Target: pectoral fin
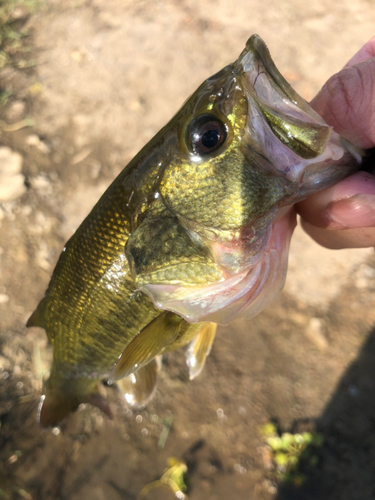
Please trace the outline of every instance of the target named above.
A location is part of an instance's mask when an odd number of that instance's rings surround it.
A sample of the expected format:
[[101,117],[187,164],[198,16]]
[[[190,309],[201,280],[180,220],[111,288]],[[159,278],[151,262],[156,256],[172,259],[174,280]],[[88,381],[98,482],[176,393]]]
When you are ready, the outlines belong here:
[[206,359],[209,354],[215,337],[217,326],[215,323],[205,323],[197,336],[191,342],[186,352],[186,361],[189,368],[189,377],[191,381],[200,374],[204,367]]
[[135,372],[117,381],[119,387],[124,396],[126,402],[132,407],[139,408],[145,406],[151,398],[152,398],[156,388],[157,376],[161,363],[160,357],[158,356]]
[[180,328],[184,320],[180,317],[170,312],[164,311],[144,328],[126,347],[112,371],[109,378],[108,383],[111,384],[135,372],[146,365],[156,356],[163,353],[178,337],[180,332]]

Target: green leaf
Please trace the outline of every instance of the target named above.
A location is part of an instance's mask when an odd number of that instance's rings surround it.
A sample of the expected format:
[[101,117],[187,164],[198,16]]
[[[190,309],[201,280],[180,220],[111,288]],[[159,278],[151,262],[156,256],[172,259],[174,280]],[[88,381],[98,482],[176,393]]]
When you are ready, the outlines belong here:
[[275,463],[279,466],[286,466],[288,463],[288,458],[286,454],[282,452],[278,452],[277,454],[276,452],[274,459]]
[[280,437],[271,437],[267,439],[266,442],[271,448],[274,451],[280,450],[282,447],[282,442]]

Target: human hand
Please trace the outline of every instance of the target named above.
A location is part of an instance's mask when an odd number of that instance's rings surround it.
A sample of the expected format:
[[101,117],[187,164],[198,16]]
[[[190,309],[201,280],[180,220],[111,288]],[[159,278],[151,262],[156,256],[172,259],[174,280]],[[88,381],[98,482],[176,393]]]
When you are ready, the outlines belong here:
[[[302,226],[312,238],[325,247],[334,249],[343,248],[354,248],[375,246],[375,176],[368,172],[360,171],[329,188],[314,194],[295,206],[302,219]],[[347,63],[343,70],[331,77],[310,104],[336,132],[360,148],[370,149],[375,147],[375,36]],[[373,161],[374,172],[375,174],[375,161]]]

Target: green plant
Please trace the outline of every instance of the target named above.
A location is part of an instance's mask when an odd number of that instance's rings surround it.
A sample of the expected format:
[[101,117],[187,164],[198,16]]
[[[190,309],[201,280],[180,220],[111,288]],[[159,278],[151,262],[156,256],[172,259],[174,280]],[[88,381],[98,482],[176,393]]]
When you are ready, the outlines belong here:
[[8,65],[14,65],[19,68],[31,67],[36,62],[20,56],[31,51],[24,40],[29,33],[22,28],[28,15],[36,11],[42,4],[42,0],[2,0],[0,3],[0,69]]
[[184,493],[187,489],[185,480],[187,471],[187,465],[173,457],[168,458],[168,466],[161,478],[145,486],[138,495],[137,500],[143,500],[150,490],[157,488],[164,488],[173,492],[176,498],[183,500],[187,500],[186,494]]
[[299,466],[302,462],[311,467],[315,467],[319,461],[315,450],[323,445],[323,436],[316,432],[306,432],[293,434],[291,433],[278,433],[275,425],[271,423],[267,423],[259,429],[265,441],[269,448],[275,468],[277,480],[292,482],[295,486],[299,486],[304,482],[305,477],[299,470]]

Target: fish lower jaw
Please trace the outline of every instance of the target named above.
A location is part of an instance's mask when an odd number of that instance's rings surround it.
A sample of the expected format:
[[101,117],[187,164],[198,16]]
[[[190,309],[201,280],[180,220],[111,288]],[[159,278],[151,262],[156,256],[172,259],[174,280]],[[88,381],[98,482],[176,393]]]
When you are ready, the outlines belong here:
[[171,311],[183,317],[187,322],[194,323],[208,321],[224,325],[243,317],[252,318],[271,303],[284,284],[286,274],[290,239],[296,224],[294,211],[291,206],[288,211],[273,223],[271,232],[266,246],[258,256],[256,263],[236,274],[226,274],[220,282],[204,286],[189,287],[178,285],[157,285],[149,284],[141,288],[151,299],[158,308]]

